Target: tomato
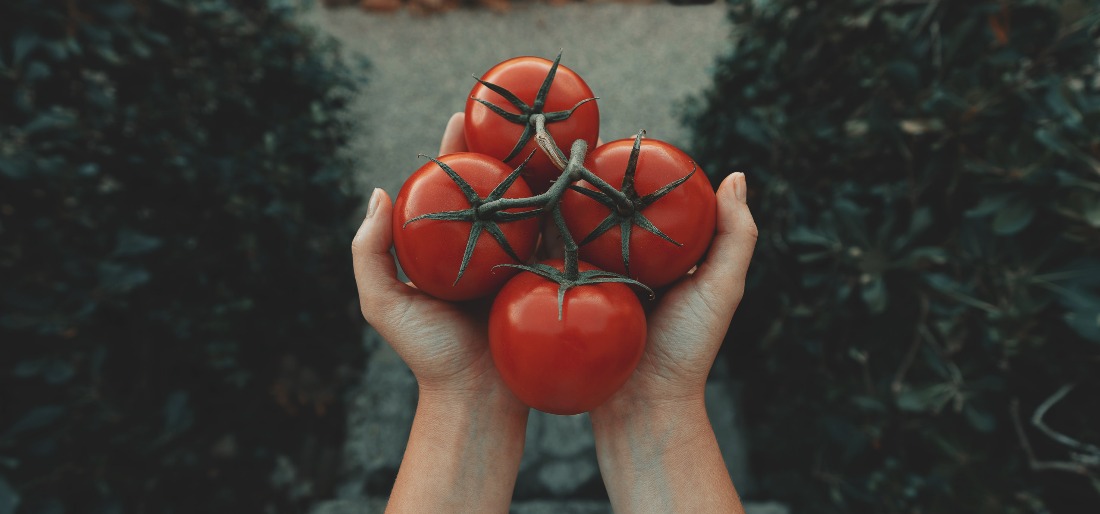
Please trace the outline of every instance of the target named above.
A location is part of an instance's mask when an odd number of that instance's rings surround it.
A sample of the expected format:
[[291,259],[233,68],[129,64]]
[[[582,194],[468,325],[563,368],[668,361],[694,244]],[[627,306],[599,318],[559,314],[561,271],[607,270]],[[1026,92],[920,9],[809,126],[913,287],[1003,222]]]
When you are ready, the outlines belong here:
[[[470,209],[472,204],[453,179],[436,162],[428,162],[414,172],[404,184],[395,202],[393,222],[394,245],[399,263],[410,280],[422,291],[444,300],[466,300],[486,296],[500,288],[518,270],[508,267],[493,268],[499,264],[516,262],[488,230],[481,231],[466,268],[459,279],[459,270],[474,225],[473,221],[422,219],[408,222],[419,216],[444,211],[460,211]],[[481,200],[487,198],[513,171],[502,162],[484,155],[472,153],[454,153],[437,158],[465,180]],[[539,220],[535,218],[496,224],[520,261],[525,263],[533,253],[539,232]],[[516,180],[502,193],[505,198],[529,197],[532,193],[523,180]]]
[[[523,272],[512,279],[499,291],[489,315],[489,343],[494,362],[502,378],[516,396],[530,407],[553,414],[575,414],[588,411],[600,405],[622,386],[634,371],[644,351],[646,336],[646,321],[640,301],[630,287],[621,283],[604,283],[576,286],[566,291],[560,320],[558,316],[558,284],[531,272]],[[543,263],[560,270],[564,264],[559,259]],[[581,262],[580,271],[597,269],[589,264]]]
[[[510,113],[521,115],[526,114],[502,96],[479,82],[471,90],[466,104],[464,132],[469,151],[491,155],[515,167],[537,148],[533,135],[533,128],[528,124],[517,124],[494,112],[478,100],[486,101]],[[567,67],[559,65],[540,112],[547,113],[562,112],[577,108],[567,119],[548,122],[545,127],[566,155],[575,140],[584,139],[591,148],[595,146],[599,130],[599,111],[595,100],[579,104],[594,97],[592,91],[579,75]],[[482,80],[504,88],[528,106],[533,107],[540,89],[554,62],[538,57],[517,57],[500,63],[490,69],[482,76]],[[535,193],[542,193],[561,173],[540,149],[528,163],[524,176]],[[519,150],[515,148],[526,132],[530,138]]]
[[[660,287],[676,280],[697,264],[706,251],[714,235],[716,222],[716,200],[714,192],[705,174],[688,155],[670,144],[654,139],[641,139],[634,181],[635,205],[645,204],[636,198],[642,198],[690,174],[690,178],[665,195],[636,211],[681,247],[630,221],[629,253],[629,271],[623,262],[621,218],[611,209],[597,201],[573,190],[566,191],[561,201],[562,211],[568,228],[577,241],[581,242],[611,215],[616,217],[614,226],[580,248],[580,258],[608,271],[629,276],[651,287]],[[608,143],[593,150],[586,161],[586,168],[618,189],[623,182],[635,141],[630,138]],[[592,184],[582,181],[577,185],[592,190],[597,190]]]

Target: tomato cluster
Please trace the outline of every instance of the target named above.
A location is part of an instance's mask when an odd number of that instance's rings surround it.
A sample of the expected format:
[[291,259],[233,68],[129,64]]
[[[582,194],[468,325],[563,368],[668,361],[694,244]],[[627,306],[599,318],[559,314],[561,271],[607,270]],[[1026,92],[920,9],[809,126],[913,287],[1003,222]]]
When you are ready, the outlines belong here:
[[[397,258],[408,277],[422,291],[448,301],[464,301],[495,295],[488,321],[491,353],[502,378],[519,399],[535,409],[558,414],[575,414],[596,408],[624,384],[636,368],[646,345],[646,317],[636,290],[649,292],[677,281],[701,259],[715,233],[716,200],[708,179],[688,155],[667,143],[639,135],[597,146],[600,113],[592,91],[580,76],[560,63],[561,54],[553,61],[535,57],[519,57],[499,63],[478,79],[466,102],[464,134],[469,151],[433,157],[406,181],[396,200],[393,230]],[[543,224],[553,222],[564,239],[564,260],[533,262]],[[564,149],[557,141],[570,142]]]

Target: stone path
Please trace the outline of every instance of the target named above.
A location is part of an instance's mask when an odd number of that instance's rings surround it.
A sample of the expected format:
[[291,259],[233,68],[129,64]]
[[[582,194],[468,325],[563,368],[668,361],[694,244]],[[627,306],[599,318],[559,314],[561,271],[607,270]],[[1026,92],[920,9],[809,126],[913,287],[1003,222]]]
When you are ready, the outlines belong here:
[[353,156],[359,160],[364,191],[381,186],[394,196],[405,179],[424,162],[417,154],[438,152],[440,135],[451,114],[463,110],[474,79],[500,61],[523,54],[553,58],[560,48],[563,52],[562,63],[579,72],[600,99],[601,135],[606,141],[632,136],[644,128],[651,137],[683,146],[688,135],[679,118],[684,99],[709,85],[716,56],[727,50],[728,28],[722,1],[706,6],[681,7],[659,4],[584,3],[555,7],[533,2],[521,2],[505,16],[481,10],[462,9],[434,16],[415,16],[407,13],[369,14],[354,8],[328,9],[315,8],[306,19],[337,37],[347,49],[364,54],[371,63],[367,85],[360,100],[350,107],[353,118],[366,121],[361,134],[351,143]]
[[[518,55],[535,55],[551,58],[563,48],[563,63],[581,74],[600,98],[601,135],[606,141],[631,136],[643,127],[652,136],[684,147],[688,133],[678,118],[685,99],[709,86],[714,59],[728,47],[725,7],[720,1],[708,6],[680,7],[663,4],[584,3],[557,7],[526,1],[505,15],[465,9],[425,18],[404,13],[371,15],[352,8],[329,10],[315,7],[304,20],[337,37],[347,49],[364,54],[370,60],[369,83],[360,99],[350,107],[350,115],[365,122],[350,148],[361,170],[360,181],[364,193],[381,186],[395,196],[405,178],[422,164],[416,153],[436,153],[443,127],[450,114],[462,109],[473,78],[499,61]],[[362,386],[349,397],[349,432],[344,458],[347,478],[336,499],[316,504],[311,514],[382,513],[408,437],[416,401],[416,381],[400,359],[373,330],[367,330],[364,341],[369,357]],[[593,514],[610,512],[596,462],[590,425],[586,416],[555,416],[532,411],[512,512],[519,514],[566,513]],[[741,494],[752,493],[740,415],[737,383],[716,368],[707,387],[707,405],[726,462]],[[751,514],[786,514],[787,508],[771,502],[746,505]]]

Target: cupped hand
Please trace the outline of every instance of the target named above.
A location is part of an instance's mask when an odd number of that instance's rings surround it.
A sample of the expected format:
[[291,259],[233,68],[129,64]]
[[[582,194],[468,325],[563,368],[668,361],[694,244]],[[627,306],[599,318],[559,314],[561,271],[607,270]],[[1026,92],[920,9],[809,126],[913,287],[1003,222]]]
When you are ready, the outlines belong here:
[[716,235],[704,261],[695,271],[678,282],[662,295],[647,317],[648,323],[647,347],[636,371],[628,381],[607,403],[592,412],[597,417],[600,410],[632,409],[642,404],[652,406],[689,401],[702,402],[707,377],[734,313],[744,293],[746,275],[758,235],[758,231],[746,202],[747,190],[744,173],[735,173],[726,177],[717,191],[717,225]]
[[[367,214],[352,243],[354,271],[363,316],[397,352],[417,378],[421,393],[457,394],[466,397],[475,397],[490,392],[510,395],[496,371],[489,351],[486,320],[488,307],[482,302],[452,303],[436,299],[399,280],[394,259],[390,252],[392,244],[392,200],[385,191],[376,188],[370,200]],[[465,150],[461,116],[454,116],[448,124],[441,144],[440,155]]]

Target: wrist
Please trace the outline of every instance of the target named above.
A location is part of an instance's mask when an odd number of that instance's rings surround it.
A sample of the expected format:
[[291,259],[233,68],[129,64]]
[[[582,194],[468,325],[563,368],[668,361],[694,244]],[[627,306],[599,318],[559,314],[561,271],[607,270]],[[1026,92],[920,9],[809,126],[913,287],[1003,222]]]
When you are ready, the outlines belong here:
[[502,386],[482,390],[480,397],[465,390],[421,388],[412,428],[400,470],[386,512],[507,512],[524,447],[528,408],[521,404]]
[[417,416],[423,413],[435,417],[461,418],[480,425],[491,424],[502,427],[510,426],[520,420],[525,428],[529,408],[517,399],[502,383],[496,386],[474,390],[455,390],[420,387],[417,408]]
[[656,399],[628,396],[616,396],[590,413],[594,436],[599,446],[602,441],[622,440],[624,435],[632,437],[653,438],[646,444],[657,452],[670,445],[684,444],[693,439],[713,433],[707,414],[703,394]]
[[635,398],[620,398],[590,413],[600,468],[614,510],[626,512],[743,512],[723,459],[700,392],[696,395],[658,401]]

